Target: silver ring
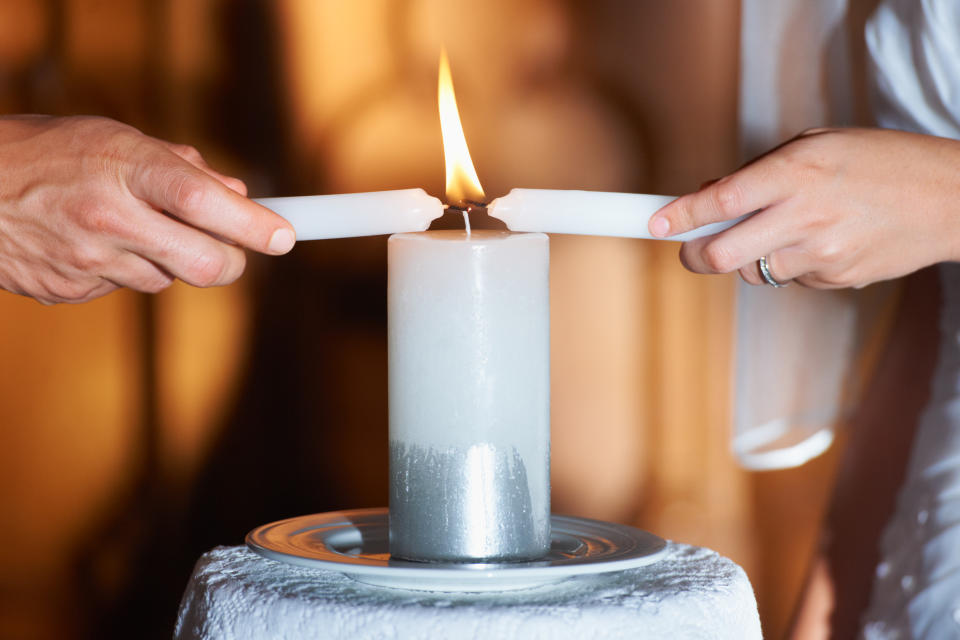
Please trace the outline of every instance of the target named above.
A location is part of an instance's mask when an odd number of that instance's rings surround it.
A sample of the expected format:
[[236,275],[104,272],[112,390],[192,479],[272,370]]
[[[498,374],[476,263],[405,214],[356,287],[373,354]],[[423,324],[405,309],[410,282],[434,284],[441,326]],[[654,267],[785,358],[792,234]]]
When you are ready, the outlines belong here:
[[771,274],[768,265],[767,256],[761,256],[758,261],[758,266],[761,274],[766,283],[776,288],[781,288],[787,286],[787,283],[777,281]]

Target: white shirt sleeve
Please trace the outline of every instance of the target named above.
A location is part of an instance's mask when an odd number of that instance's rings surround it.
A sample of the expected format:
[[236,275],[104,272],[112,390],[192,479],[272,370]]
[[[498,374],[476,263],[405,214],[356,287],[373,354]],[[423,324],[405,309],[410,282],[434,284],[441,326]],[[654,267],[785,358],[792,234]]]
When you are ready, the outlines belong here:
[[960,139],[960,0],[887,0],[876,11],[866,30],[866,39],[872,68],[874,112],[879,126]]

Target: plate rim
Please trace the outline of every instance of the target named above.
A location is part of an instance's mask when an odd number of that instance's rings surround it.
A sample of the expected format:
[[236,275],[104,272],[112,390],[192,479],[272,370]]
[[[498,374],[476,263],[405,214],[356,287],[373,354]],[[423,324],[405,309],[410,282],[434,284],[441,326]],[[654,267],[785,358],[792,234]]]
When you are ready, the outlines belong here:
[[545,580],[551,581],[579,575],[597,574],[644,567],[658,562],[666,553],[669,543],[659,536],[633,526],[562,514],[551,514],[551,524],[567,523],[587,528],[612,529],[652,549],[642,554],[621,558],[572,558],[565,561],[536,561],[532,563],[472,564],[457,565],[452,563],[411,563],[400,566],[384,563],[358,564],[308,556],[270,548],[258,541],[257,534],[287,524],[321,518],[332,522],[350,517],[384,517],[384,526],[388,526],[389,509],[381,507],[324,512],[291,517],[260,525],[246,534],[245,543],[250,550],[265,558],[301,567],[327,570],[343,574],[362,582],[370,578],[381,578],[391,583],[407,580],[449,580],[458,584],[500,582],[506,583]]

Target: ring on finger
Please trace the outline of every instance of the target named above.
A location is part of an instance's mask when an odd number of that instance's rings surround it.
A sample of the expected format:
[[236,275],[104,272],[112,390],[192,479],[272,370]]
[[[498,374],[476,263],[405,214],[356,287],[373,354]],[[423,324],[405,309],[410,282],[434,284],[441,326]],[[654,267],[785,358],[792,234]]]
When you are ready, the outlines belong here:
[[775,279],[772,275],[769,268],[767,256],[761,256],[758,261],[759,272],[766,283],[776,288],[781,288],[787,286],[788,282],[781,282]]

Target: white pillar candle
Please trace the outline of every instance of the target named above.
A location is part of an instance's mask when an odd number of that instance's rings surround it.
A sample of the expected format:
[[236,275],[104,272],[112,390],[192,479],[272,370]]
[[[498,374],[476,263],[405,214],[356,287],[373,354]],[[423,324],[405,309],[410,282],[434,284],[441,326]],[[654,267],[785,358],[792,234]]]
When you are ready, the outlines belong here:
[[[510,193],[493,201],[488,208],[489,215],[504,221],[509,229],[515,231],[534,231],[550,233],[611,236],[655,239],[648,231],[649,218],[659,209],[677,198],[671,196],[569,190],[513,189]],[[688,232],[664,238],[668,240],[684,241],[715,234],[732,226],[748,216],[743,216],[734,220],[706,225]]]
[[549,251],[547,235],[488,231],[435,231],[391,236],[388,243],[389,391],[391,464],[390,547],[392,557],[424,561],[455,562],[527,560],[545,556],[550,544],[549,454]]
[[294,228],[298,241],[320,239],[377,235],[426,230],[433,220],[443,215],[443,206],[440,200],[427,194],[422,188],[389,191],[313,196],[263,198],[254,200],[288,220]]

